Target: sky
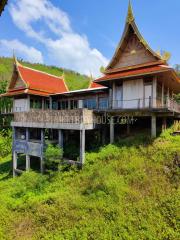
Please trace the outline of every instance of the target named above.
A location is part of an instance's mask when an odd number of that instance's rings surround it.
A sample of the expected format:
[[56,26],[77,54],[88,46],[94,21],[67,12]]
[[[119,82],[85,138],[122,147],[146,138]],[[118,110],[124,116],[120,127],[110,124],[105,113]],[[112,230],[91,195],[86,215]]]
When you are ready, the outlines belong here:
[[[96,76],[100,75],[99,70],[101,66],[106,66],[112,57],[123,32],[128,6],[128,0],[30,0],[10,0],[8,5],[0,18],[0,56],[12,56],[14,50],[17,57],[21,59],[35,63],[42,63],[70,69],[77,71],[84,74]],[[180,0],[132,0],[133,10],[137,25],[141,33],[153,50],[165,50],[171,53],[170,65],[180,64]]]

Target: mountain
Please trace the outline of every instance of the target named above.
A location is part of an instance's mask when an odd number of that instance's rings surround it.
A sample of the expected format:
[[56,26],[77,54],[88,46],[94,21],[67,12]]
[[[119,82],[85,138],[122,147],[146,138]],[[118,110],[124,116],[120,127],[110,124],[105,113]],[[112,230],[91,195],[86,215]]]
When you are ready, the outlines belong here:
[[[42,64],[35,64],[19,60],[19,62],[28,67],[33,68],[37,70],[43,71],[57,76],[62,76],[62,74],[64,74],[66,83],[70,90],[75,90],[85,88],[87,88],[89,85],[90,78],[84,75],[82,75],[74,71],[69,70],[67,69],[59,68],[55,66],[49,66]],[[13,59],[11,58],[0,57],[0,82],[3,81],[10,81],[12,75],[13,65]]]

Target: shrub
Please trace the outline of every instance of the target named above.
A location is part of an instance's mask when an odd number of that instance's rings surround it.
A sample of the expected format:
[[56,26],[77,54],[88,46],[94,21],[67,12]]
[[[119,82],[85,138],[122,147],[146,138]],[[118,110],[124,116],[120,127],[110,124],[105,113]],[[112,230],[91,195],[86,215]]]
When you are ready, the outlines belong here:
[[53,170],[57,170],[60,163],[63,157],[63,152],[62,148],[61,148],[57,145],[55,146],[51,144],[50,143],[46,149],[45,154],[45,161],[47,168]]

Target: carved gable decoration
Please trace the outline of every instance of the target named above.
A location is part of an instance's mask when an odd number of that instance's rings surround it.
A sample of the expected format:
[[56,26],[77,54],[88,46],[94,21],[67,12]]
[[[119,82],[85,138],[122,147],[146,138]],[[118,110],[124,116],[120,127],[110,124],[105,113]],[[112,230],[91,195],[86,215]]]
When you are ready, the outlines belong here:
[[114,55],[112,59],[109,64],[105,70],[105,73],[115,72],[116,70],[117,69],[129,67],[133,67],[137,65],[143,65],[147,63],[157,62],[162,61],[161,57],[151,49],[142,36],[139,31],[137,26],[135,22],[135,19],[133,13],[131,4],[129,4],[125,27],[121,40],[118,45]]
[[24,83],[19,76],[18,77],[15,83],[14,88],[16,89],[26,87]]
[[19,75],[18,70],[17,72],[16,67],[14,67],[14,71],[12,77],[11,82],[9,86],[9,89],[13,90],[12,89],[26,88],[26,85],[25,84]]
[[112,68],[118,68],[125,67],[142,64],[150,62],[157,61],[157,60],[144,46],[139,40],[137,36],[135,34],[131,34],[131,36],[129,36],[129,38],[124,48],[119,56],[119,58],[113,63]]

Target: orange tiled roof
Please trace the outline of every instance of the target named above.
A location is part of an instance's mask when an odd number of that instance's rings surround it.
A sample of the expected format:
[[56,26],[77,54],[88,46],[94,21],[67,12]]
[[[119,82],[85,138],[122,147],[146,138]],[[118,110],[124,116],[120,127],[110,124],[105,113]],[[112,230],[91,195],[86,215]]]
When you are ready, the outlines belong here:
[[109,80],[123,78],[136,76],[140,76],[146,74],[159,73],[157,72],[169,71],[173,69],[171,68],[166,65],[158,65],[156,66],[151,66],[135,69],[134,69],[123,71],[116,73],[107,74],[104,76],[100,78],[95,80],[95,82],[99,82]]
[[11,90],[4,94],[1,94],[0,96],[3,97],[9,97],[19,95],[28,94],[42,96],[47,97],[51,94],[41,91],[37,90],[25,89],[18,89],[16,90]]
[[103,86],[103,88],[105,87],[100,84],[96,83],[93,81],[92,81],[89,86],[89,90],[91,87],[93,89],[98,88],[102,88]]
[[22,79],[26,84],[28,89],[45,92],[48,93],[53,93],[69,91],[62,77],[58,77],[36,70],[26,67],[25,67],[21,65],[17,65],[18,71]]

